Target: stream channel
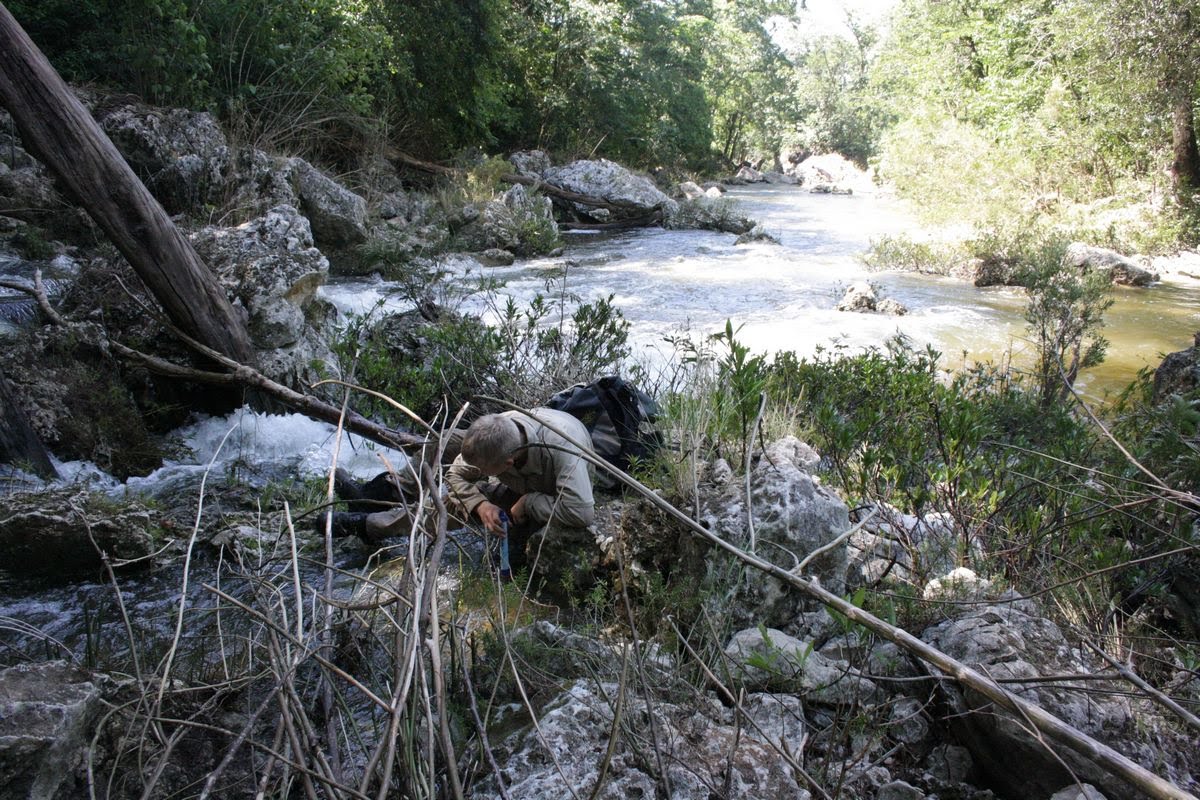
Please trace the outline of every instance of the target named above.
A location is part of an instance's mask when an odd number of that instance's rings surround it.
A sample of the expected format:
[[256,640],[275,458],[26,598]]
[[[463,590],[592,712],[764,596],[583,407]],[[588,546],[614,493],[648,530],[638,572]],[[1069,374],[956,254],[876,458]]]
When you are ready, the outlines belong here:
[[[1023,291],[1006,288],[980,289],[959,280],[919,274],[868,271],[859,258],[874,238],[911,232],[916,226],[895,202],[882,197],[816,195],[788,186],[742,188],[730,192],[747,215],[760,221],[782,244],[734,245],[734,235],[709,232],[644,229],[612,234],[569,234],[564,256],[529,260],[501,268],[482,268],[471,259],[450,259],[447,267],[468,279],[487,275],[505,282],[497,297],[465,299],[460,310],[488,317],[507,293],[521,306],[538,292],[565,290],[586,301],[612,296],[630,324],[634,358],[648,364],[672,358],[667,336],[702,336],[720,331],[730,319],[740,340],[756,352],[794,351],[802,357],[838,345],[857,352],[901,333],[919,348],[929,343],[943,353],[942,366],[951,369],[975,360],[1000,360],[1011,349],[1015,365],[1027,357],[1023,336]],[[193,456],[121,485],[86,463],[60,464],[68,480],[88,481],[109,494],[142,493],[171,503],[192,496],[204,471],[245,482],[251,491],[275,478],[327,474],[336,443],[333,428],[298,415],[262,415],[243,410],[223,418],[200,419],[177,433]],[[101,580],[51,586],[6,573],[0,564],[0,664],[36,657],[69,657],[92,664],[119,650],[124,635],[110,585]],[[1080,377],[1079,386],[1091,398],[1126,385],[1142,367],[1156,365],[1163,354],[1188,347],[1200,325],[1200,281],[1176,277],[1144,289],[1118,289],[1104,332],[1111,343],[1106,364]],[[123,578],[122,587],[141,636],[161,640],[170,633],[179,604],[180,572],[176,567]],[[366,279],[334,281],[320,290],[343,314],[367,312],[378,304],[397,311],[410,308],[386,281]],[[834,308],[848,285],[857,280],[871,280],[881,297],[892,297],[910,310],[902,316],[837,312]],[[352,436],[339,445],[338,463],[365,478],[379,471],[379,449]],[[193,579],[189,603],[206,605],[199,579]],[[347,568],[362,562],[352,550],[342,550],[339,563]],[[305,581],[317,584],[316,570]]]

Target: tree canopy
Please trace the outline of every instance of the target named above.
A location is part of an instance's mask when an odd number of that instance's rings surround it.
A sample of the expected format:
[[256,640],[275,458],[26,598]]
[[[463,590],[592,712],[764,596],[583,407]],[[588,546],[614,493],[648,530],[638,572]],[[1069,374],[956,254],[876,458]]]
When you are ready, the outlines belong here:
[[806,3],[787,0],[442,0],[11,0],[8,7],[68,80],[135,94],[152,103],[213,109],[246,141],[335,157],[366,138],[382,136],[419,155],[445,158],[462,151],[538,147],[568,156],[607,156],[643,166],[705,171],[777,159],[783,153],[837,151],[878,172],[915,198],[937,194],[949,215],[983,207],[1007,211],[1046,194],[1081,202],[1114,195],[1165,196],[1190,215],[1200,177],[1193,119],[1200,66],[1200,32],[1188,0],[897,0],[890,21],[865,21],[855,0],[842,0],[841,19],[821,27]]

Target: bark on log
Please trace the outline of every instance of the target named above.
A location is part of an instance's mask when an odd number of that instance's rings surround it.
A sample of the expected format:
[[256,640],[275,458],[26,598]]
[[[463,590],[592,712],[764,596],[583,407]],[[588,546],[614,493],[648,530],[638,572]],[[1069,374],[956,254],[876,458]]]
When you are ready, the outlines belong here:
[[0,3],[0,100],[10,112],[27,148],[49,168],[111,239],[178,327],[219,351],[243,363],[253,363],[253,351],[245,327],[209,269],[72,92],[2,3]]
[[59,477],[44,447],[34,432],[23,410],[17,403],[10,384],[4,374],[0,371],[0,462],[26,469],[43,478],[53,480]]

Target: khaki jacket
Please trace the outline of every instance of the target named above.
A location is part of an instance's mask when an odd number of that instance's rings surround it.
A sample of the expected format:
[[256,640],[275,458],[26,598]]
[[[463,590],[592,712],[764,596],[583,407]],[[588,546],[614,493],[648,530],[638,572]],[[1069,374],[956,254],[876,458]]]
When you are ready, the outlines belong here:
[[[538,421],[544,421],[592,452],[590,435],[581,421],[567,413],[544,408],[534,408],[529,415],[514,410],[503,414],[524,429],[529,443],[526,460],[522,466],[496,476],[499,482],[518,494],[526,496],[524,508],[529,520],[540,525],[550,521],[572,527],[586,527],[594,522],[594,502],[592,484],[592,467],[579,453],[579,448]],[[447,470],[447,477],[450,499],[469,517],[473,517],[476,508],[487,499],[478,484],[488,477],[464,460],[460,454]]]

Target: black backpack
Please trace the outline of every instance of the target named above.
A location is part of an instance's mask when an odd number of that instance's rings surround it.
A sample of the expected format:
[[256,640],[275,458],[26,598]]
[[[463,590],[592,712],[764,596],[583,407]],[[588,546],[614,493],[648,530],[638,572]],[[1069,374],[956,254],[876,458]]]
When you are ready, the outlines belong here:
[[588,384],[577,384],[554,394],[544,405],[549,408],[566,412],[581,420],[589,432],[595,453],[620,469],[627,471],[633,459],[646,459],[662,446],[662,436],[653,426],[659,412],[658,403],[617,376],[606,376]]

